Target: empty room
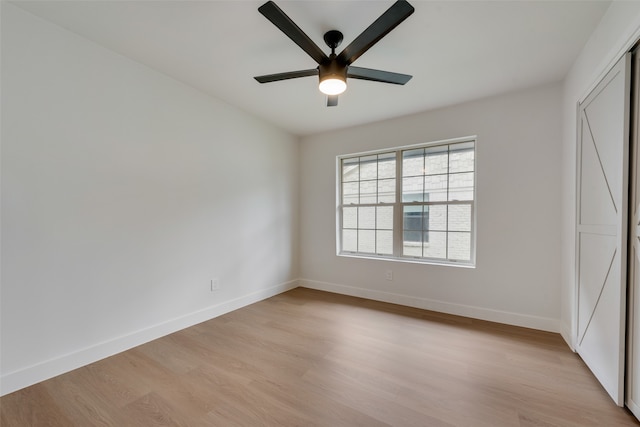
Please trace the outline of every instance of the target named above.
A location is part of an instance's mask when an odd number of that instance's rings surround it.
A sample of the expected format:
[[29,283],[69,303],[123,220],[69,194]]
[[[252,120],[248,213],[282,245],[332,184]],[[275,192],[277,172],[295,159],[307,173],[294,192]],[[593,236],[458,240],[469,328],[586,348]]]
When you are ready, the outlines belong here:
[[0,424],[4,427],[49,426],[302,426],[567,427],[640,425],[640,59],[640,1],[428,1],[424,0],[0,1],[0,6],[1,267],[0,276]]

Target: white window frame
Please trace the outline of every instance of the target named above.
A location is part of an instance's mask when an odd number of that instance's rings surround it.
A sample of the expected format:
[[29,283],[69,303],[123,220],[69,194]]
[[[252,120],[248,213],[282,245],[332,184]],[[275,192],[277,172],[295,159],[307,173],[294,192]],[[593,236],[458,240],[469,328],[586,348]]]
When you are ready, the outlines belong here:
[[[477,207],[477,172],[478,144],[476,136],[465,137],[389,148],[378,150],[356,153],[343,154],[336,157],[336,252],[338,256],[396,261],[414,263],[444,265],[475,268],[476,262],[476,237]],[[440,201],[402,202],[402,151],[424,148],[430,148],[440,146],[448,146],[462,143],[474,143],[473,184],[473,200],[455,201]],[[403,207],[411,205],[429,206],[440,205],[461,205],[470,205],[471,211],[470,250],[470,260],[463,260],[409,256],[402,254],[403,242]],[[343,206],[342,181],[342,161],[346,159],[384,154],[396,153],[395,194],[395,203],[368,203],[348,205]],[[342,250],[342,233],[343,229],[342,218],[343,207],[349,207],[370,206],[393,206],[393,254],[379,254]],[[447,232],[451,231],[447,223]],[[447,178],[451,173],[447,170]]]

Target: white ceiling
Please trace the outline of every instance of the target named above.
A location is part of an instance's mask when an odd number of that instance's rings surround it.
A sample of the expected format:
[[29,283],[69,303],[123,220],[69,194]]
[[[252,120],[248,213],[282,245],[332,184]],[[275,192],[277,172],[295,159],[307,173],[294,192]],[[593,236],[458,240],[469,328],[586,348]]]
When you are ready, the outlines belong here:
[[[317,90],[317,78],[310,77],[265,84],[258,84],[252,76],[316,67],[316,63],[256,10],[265,1],[16,1],[18,6],[93,41],[262,118],[297,135],[305,135],[395,117],[463,102],[494,94],[561,80],[565,75],[610,3],[606,1],[440,1],[409,0],[416,12],[356,61],[353,65],[410,74],[414,77],[405,87],[352,79],[336,107],[326,108],[325,97]],[[389,7],[394,1],[275,1],[323,50],[322,34],[332,28],[344,33],[343,48]]]

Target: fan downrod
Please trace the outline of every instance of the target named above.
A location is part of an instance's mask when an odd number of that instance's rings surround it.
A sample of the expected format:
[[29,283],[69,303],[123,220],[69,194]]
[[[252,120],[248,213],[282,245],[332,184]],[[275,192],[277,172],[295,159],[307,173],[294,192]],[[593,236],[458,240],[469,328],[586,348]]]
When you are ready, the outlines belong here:
[[323,37],[326,44],[332,49],[332,53],[335,53],[335,49],[340,45],[343,40],[343,35],[340,31],[336,30],[331,30],[326,32]]

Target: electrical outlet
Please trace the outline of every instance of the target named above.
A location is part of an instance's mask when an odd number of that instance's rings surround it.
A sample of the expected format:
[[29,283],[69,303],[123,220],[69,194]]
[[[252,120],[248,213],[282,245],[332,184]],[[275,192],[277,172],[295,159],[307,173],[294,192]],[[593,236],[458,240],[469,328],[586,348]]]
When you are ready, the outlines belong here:
[[218,278],[212,278],[210,284],[210,289],[212,292],[215,291],[219,290],[220,286],[220,279]]
[[385,273],[386,280],[391,281],[393,280],[393,274],[392,270],[388,269],[390,270],[386,270],[386,275]]

